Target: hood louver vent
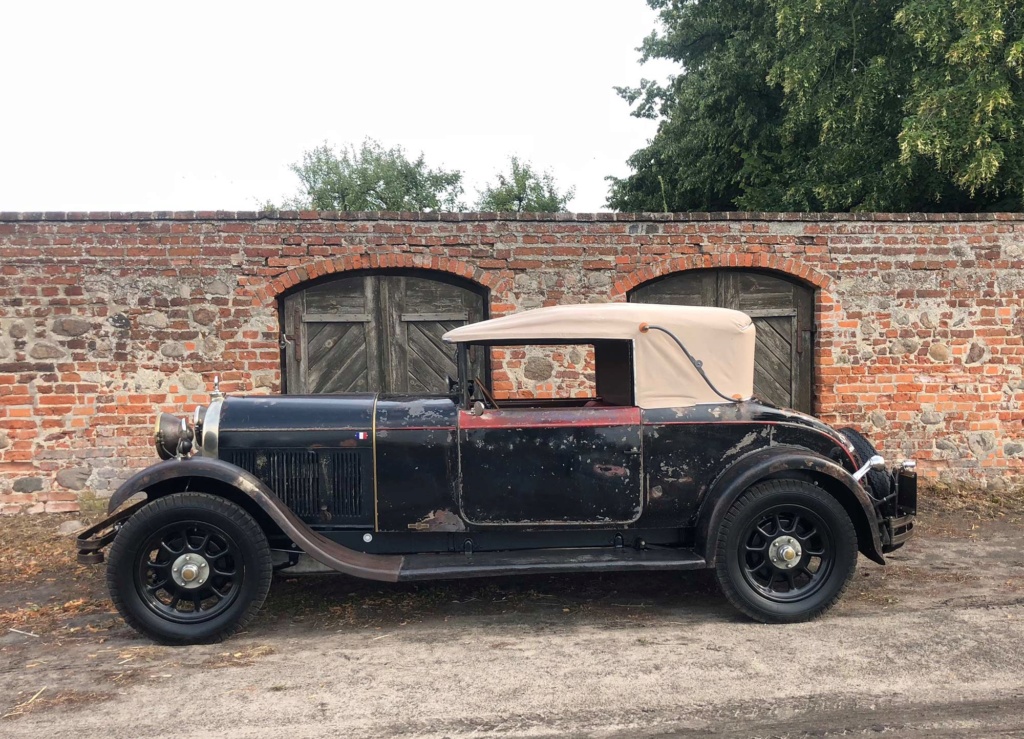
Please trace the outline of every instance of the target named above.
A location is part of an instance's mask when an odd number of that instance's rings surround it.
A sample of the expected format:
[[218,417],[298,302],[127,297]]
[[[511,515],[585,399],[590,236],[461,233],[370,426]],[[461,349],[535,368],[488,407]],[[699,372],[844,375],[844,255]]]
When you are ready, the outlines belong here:
[[222,459],[251,473],[269,487],[296,515],[310,523],[329,524],[350,524],[371,523],[372,500],[368,500],[369,486],[365,484],[369,476],[364,474],[364,466],[368,458],[368,450],[321,451],[291,450],[224,450]]

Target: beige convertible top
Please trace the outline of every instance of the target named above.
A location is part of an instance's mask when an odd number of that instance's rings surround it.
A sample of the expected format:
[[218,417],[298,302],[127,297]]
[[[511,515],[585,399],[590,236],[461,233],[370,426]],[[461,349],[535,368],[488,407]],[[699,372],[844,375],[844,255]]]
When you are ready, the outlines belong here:
[[444,334],[443,340],[452,343],[506,344],[557,343],[589,343],[602,340],[628,340],[633,341],[635,400],[639,407],[649,409],[724,402],[706,383],[671,337],[658,330],[641,331],[641,325],[660,326],[673,333],[702,364],[707,377],[724,396],[737,399],[749,399],[753,391],[755,331],[751,318],[742,312],[720,308],[630,303],[606,303],[557,306],[526,311],[457,328]]

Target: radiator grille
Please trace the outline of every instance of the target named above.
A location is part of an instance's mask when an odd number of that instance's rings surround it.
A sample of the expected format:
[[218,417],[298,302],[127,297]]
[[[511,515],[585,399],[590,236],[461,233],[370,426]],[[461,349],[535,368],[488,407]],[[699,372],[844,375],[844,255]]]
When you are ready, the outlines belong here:
[[363,455],[358,451],[254,450],[223,450],[221,455],[224,460],[250,472],[265,484],[299,517],[323,523],[341,519],[345,521],[362,518],[365,514],[362,460]]

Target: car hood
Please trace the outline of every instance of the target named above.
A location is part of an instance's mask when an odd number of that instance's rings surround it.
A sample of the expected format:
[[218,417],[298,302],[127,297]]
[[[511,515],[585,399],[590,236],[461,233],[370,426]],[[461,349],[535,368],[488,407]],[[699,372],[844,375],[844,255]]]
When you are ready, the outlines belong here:
[[375,393],[355,393],[340,395],[282,396],[230,396],[224,399],[220,414],[220,432],[235,430],[267,430],[295,431],[341,429],[369,429],[372,425]]

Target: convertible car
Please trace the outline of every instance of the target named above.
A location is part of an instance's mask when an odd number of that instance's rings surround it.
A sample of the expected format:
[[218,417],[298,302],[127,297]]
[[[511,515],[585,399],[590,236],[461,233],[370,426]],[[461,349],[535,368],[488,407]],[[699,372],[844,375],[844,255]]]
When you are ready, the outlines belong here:
[[[858,552],[878,563],[913,534],[917,492],[914,461],[890,465],[853,429],[836,430],[812,417],[757,400],[753,395],[755,329],[748,315],[727,309],[636,304],[545,307],[456,328],[445,335],[458,369],[446,395],[417,397],[360,394],[305,396],[224,397],[219,391],[190,420],[159,414],[154,439],[161,461],[133,475],[111,497],[108,517],[78,537],[79,562],[106,562],[111,599],[128,624],[161,643],[196,643],[222,639],[248,623],[264,602],[274,570],[298,571],[319,568],[384,582],[549,573],[713,569],[727,598],[748,617],[778,624],[815,618],[836,603],[854,573]],[[498,400],[483,379],[491,347],[581,345],[595,365],[592,397]]]

